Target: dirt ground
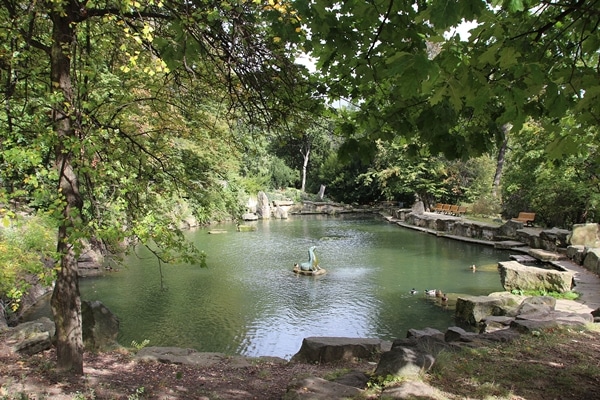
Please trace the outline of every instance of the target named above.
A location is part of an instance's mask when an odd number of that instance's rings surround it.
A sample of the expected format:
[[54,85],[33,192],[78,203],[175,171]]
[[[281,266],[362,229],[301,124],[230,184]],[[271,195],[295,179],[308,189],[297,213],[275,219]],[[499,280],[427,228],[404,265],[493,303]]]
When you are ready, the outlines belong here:
[[[318,365],[265,361],[242,367],[229,364],[227,360],[209,367],[203,367],[132,361],[132,355],[124,351],[96,354],[86,353],[84,359],[84,377],[60,377],[55,371],[55,355],[52,349],[30,357],[22,357],[9,352],[0,335],[0,400],[47,399],[68,400],[135,399],[202,399],[219,400],[250,399],[273,400],[282,398],[290,382],[295,377],[319,376],[330,379],[344,371],[355,370],[372,373],[376,365],[368,362],[339,365]],[[508,399],[515,400],[586,399],[600,398],[600,329],[593,331],[566,330],[552,336],[530,336],[511,344],[497,344],[483,351],[456,355],[438,362],[424,380],[443,394],[435,399],[449,400],[468,399]],[[363,397],[377,399],[378,394]]]
[[[248,367],[230,366],[227,361],[208,367],[204,367],[133,361],[131,355],[120,351],[97,354],[86,353],[84,359],[84,376],[79,378],[58,376],[55,371],[55,355],[53,349],[30,357],[22,357],[11,354],[0,345],[0,399],[65,399],[131,399],[212,399],[226,400],[243,399],[279,399],[285,394],[287,386],[294,377],[318,376],[322,377],[340,370],[342,367],[333,365],[327,366],[320,365],[273,362],[258,362]],[[374,369],[375,365],[364,363],[353,365],[358,369]]]

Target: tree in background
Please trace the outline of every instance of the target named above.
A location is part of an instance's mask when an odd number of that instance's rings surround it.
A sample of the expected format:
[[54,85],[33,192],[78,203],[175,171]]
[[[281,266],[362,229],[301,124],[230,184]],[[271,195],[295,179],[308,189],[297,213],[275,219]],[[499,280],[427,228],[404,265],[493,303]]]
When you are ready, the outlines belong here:
[[[511,136],[508,156],[509,162],[502,184],[505,213],[506,218],[514,217],[521,211],[535,211],[537,220],[543,225],[570,228],[574,223],[595,222],[600,221],[598,210],[600,199],[600,190],[597,159],[598,155],[598,146],[594,139],[597,135],[594,129],[580,139],[582,144],[577,153],[567,149],[569,154],[554,158],[548,150],[558,138],[544,134],[542,124],[532,123],[528,124],[519,132]],[[575,121],[571,118],[566,118],[561,123],[566,135],[570,135],[569,131]]]
[[[154,246],[160,260],[168,261],[181,254],[187,261],[201,256],[197,249],[185,242],[164,211],[170,194],[201,200],[208,188],[224,180],[213,163],[210,174],[203,169],[188,177],[194,166],[228,159],[208,136],[221,121],[236,120],[242,115],[250,122],[274,124],[285,118],[296,94],[292,88],[299,80],[298,70],[289,62],[290,38],[298,35],[298,19],[289,7],[282,3],[264,5],[244,0],[219,1],[117,0],[108,2],[65,0],[38,2],[7,0],[0,12],[1,39],[0,66],[3,90],[1,162],[11,171],[2,176],[3,202],[25,193],[13,189],[23,189],[38,206],[52,215],[58,223],[57,251],[58,255],[57,276],[51,303],[57,330],[57,366],[59,370],[83,374],[83,351],[77,265],[81,241],[94,235],[114,241],[130,236]],[[201,149],[192,145],[199,142],[206,146]],[[217,110],[220,118],[212,118]]]
[[318,190],[319,182],[312,181],[307,183],[307,179],[310,175],[315,179],[317,174],[312,172],[312,170],[317,171],[325,155],[330,152],[331,132],[333,128],[330,120],[322,116],[324,110],[313,110],[314,114],[303,113],[296,115],[286,124],[279,129],[270,144],[269,149],[272,153],[284,160],[289,167],[299,171],[300,181],[299,187],[302,192],[306,191],[307,185]]

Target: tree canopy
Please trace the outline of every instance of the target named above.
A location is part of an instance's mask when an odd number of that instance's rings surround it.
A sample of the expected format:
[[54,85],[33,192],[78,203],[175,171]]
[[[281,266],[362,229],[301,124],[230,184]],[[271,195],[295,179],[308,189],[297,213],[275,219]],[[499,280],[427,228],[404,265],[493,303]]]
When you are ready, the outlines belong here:
[[[492,150],[503,141],[501,126],[511,124],[518,131],[529,118],[540,119],[548,135],[559,130],[559,120],[571,112],[578,122],[568,134],[558,137],[548,149],[556,155],[577,150],[582,132],[598,125],[600,101],[599,58],[600,36],[598,29],[600,10],[599,4],[582,1],[466,0],[400,2],[391,0],[310,1],[296,0],[296,4],[308,32],[305,48],[318,60],[317,67],[323,78],[322,91],[333,97],[347,100],[358,108],[353,123],[344,125],[349,149],[373,150],[375,139],[389,140],[399,135],[407,142],[415,140],[430,144],[433,152],[440,151],[452,157],[473,155]],[[468,40],[462,40],[454,29],[466,21],[475,23]]]

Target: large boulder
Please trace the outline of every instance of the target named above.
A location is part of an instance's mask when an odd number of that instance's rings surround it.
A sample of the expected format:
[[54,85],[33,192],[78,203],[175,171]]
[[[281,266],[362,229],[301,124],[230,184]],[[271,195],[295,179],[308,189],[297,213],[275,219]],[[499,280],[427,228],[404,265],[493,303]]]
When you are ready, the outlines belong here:
[[569,243],[572,245],[581,245],[587,247],[595,248],[600,247],[600,224],[594,223],[589,224],[579,224],[573,225],[572,233],[569,238]]
[[374,360],[381,352],[391,349],[391,343],[378,339],[373,339],[338,337],[308,337],[303,340],[300,350],[291,358],[291,362],[316,363],[327,364],[342,361],[351,361],[357,358],[368,360]]
[[520,302],[519,296],[514,296],[507,293],[503,295],[491,296],[470,296],[458,297],[456,305],[455,316],[458,321],[465,322],[470,325],[477,325],[488,316],[503,316],[507,314],[507,309],[516,308]]
[[419,200],[415,202],[412,207],[412,213],[416,214],[417,215],[422,215],[425,213],[425,209],[424,204],[422,201]]
[[105,350],[113,348],[118,345],[117,340],[119,329],[119,319],[105,306],[99,301],[82,301],[82,319],[83,339],[85,347],[91,350]]
[[37,320],[23,323],[13,328],[9,328],[9,332],[5,341],[14,352],[26,355],[32,355],[51,348],[53,339],[55,334],[55,323],[45,316]]
[[256,213],[259,219],[270,219],[271,215],[271,207],[267,196],[265,192],[261,191],[258,194],[257,204],[256,209]]
[[523,265],[515,261],[509,261],[507,262],[500,262],[498,267],[500,274],[501,282],[505,290],[509,291],[518,290],[540,290],[560,293],[570,291],[573,285],[573,273],[570,271],[560,271]]

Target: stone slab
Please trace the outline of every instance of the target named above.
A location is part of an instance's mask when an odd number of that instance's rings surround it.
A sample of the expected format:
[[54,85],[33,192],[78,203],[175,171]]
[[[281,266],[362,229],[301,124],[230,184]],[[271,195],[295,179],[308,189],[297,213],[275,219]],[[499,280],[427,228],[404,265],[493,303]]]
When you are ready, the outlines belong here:
[[537,261],[537,259],[531,256],[527,255],[509,255],[509,258],[516,261],[520,263],[526,263],[524,264],[531,263],[536,263]]
[[518,241],[510,240],[504,240],[506,241],[501,241],[495,242],[494,247],[500,249],[511,249],[517,247],[522,247],[526,246],[526,244]]

